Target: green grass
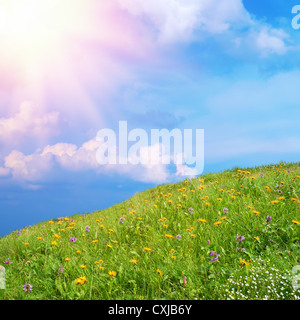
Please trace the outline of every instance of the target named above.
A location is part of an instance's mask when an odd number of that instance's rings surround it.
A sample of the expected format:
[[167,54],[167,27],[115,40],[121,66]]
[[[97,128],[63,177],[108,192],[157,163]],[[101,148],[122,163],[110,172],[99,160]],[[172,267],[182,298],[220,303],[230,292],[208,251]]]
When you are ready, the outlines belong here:
[[[6,268],[6,290],[0,290],[0,299],[47,299],[52,300],[65,299],[149,299],[300,299],[300,291],[292,287],[293,267],[300,264],[300,214],[299,209],[300,163],[282,163],[260,167],[230,170],[219,173],[212,173],[175,184],[163,185],[137,194],[128,200],[104,210],[84,215],[77,214],[61,221],[46,221],[10,234],[0,239],[0,264]],[[24,283],[32,285],[32,290],[27,293],[23,290]],[[211,261],[213,251],[220,255],[217,261]],[[246,238],[241,242],[237,242],[237,234]],[[71,242],[70,237],[76,237],[76,242]],[[267,223],[267,215],[271,216],[271,221]],[[63,266],[63,272],[59,273],[59,266]],[[123,216],[124,222],[119,221]]]

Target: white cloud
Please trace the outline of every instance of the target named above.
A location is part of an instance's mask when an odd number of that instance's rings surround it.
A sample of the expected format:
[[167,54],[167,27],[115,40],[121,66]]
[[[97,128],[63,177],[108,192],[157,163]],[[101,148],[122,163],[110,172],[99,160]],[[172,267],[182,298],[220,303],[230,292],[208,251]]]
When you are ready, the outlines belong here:
[[28,101],[24,101],[20,106],[19,112],[13,117],[5,118],[0,118],[0,138],[2,143],[17,144],[26,137],[42,137],[52,135],[57,133],[59,117],[59,112],[54,112],[44,113],[37,108],[39,107]]
[[168,43],[183,41],[187,41],[191,39],[195,30],[199,29],[213,33],[220,33],[224,32],[230,28],[231,24],[241,24],[243,25],[251,23],[250,17],[240,0],[187,0],[183,1],[179,0],[146,0],[142,1],[136,0],[117,0],[121,8],[128,11],[133,16],[143,19],[154,27],[158,36],[159,42]]
[[[55,164],[59,164],[61,168],[70,171],[76,171],[93,170],[98,174],[113,174],[129,176],[133,180],[150,183],[164,183],[170,181],[178,176],[190,176],[194,174],[189,167],[182,165],[176,165],[177,172],[172,176],[169,171],[167,162],[165,157],[169,157],[168,156],[163,145],[145,146],[140,149],[140,156],[141,162],[137,164],[132,164],[129,157],[128,164],[112,164],[100,165],[97,160],[96,156],[96,152],[102,142],[93,139],[83,143],[80,148],[73,144],[63,143],[58,143],[54,145],[48,145],[41,151],[37,150],[34,154],[25,155],[21,152],[16,150],[12,151],[5,159],[5,167],[0,168],[0,176],[11,173],[13,177],[18,180],[33,181],[38,181],[45,175],[50,172]],[[170,164],[172,161],[172,154],[170,157]]]

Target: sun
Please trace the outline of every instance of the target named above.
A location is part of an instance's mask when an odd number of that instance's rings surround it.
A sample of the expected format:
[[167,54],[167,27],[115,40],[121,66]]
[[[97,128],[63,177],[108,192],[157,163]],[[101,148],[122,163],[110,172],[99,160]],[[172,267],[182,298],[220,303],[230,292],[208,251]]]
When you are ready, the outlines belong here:
[[46,65],[50,58],[62,57],[64,48],[68,38],[84,32],[84,20],[83,11],[84,2],[80,1],[60,0],[0,0],[0,44],[11,64],[16,64],[29,71],[34,68],[41,69]]

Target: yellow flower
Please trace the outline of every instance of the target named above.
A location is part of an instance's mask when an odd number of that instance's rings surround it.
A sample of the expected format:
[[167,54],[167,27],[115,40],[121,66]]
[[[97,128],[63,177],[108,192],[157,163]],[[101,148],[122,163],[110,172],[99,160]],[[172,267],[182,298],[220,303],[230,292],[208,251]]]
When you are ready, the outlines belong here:
[[232,195],[231,198],[233,199],[237,199],[235,198],[237,197]]
[[27,242],[25,242],[24,245],[27,246],[30,244]]
[[137,260],[133,259],[129,260],[130,263],[137,264]]
[[66,231],[64,230],[66,229],[61,229],[62,232]]
[[110,234],[111,233],[114,233],[114,230],[113,229],[109,229]]
[[158,269],[156,270],[159,275],[163,275],[163,272]]
[[108,249],[109,248],[111,248],[113,247],[109,244],[107,244]]
[[87,278],[85,277],[80,277],[75,280],[75,284],[78,284],[83,285],[87,280]]
[[65,221],[69,221],[69,218],[65,217],[64,219]]
[[206,202],[205,204],[206,206],[210,206],[210,203]]
[[93,244],[98,242],[97,238],[96,240],[91,241],[92,244],[93,242]]
[[70,261],[72,259],[70,257],[66,257],[65,260],[66,261]]
[[57,239],[59,239],[61,236],[57,234],[54,234],[54,237]]
[[102,224],[98,226],[101,228],[105,228],[106,227]]
[[117,274],[116,271],[108,271],[108,274],[113,277],[116,277]]
[[199,219],[198,220],[198,221],[203,223],[207,223],[207,220],[201,218]]
[[79,250],[77,250],[76,253],[80,254],[82,252]]
[[51,224],[55,223],[52,221],[47,222],[50,224]]
[[259,241],[259,237],[254,237],[254,239]]
[[175,238],[173,236],[169,234],[165,234],[165,237],[170,238]]
[[216,198],[218,199],[216,200],[221,202],[222,200],[222,198]]
[[240,259],[240,264],[247,266],[249,266],[249,264],[246,260],[242,259]]
[[250,209],[253,209],[253,207],[248,205],[247,207]]
[[103,260],[99,260],[94,262],[96,263],[94,264],[99,264],[103,263]]
[[104,270],[106,268],[102,266],[99,267],[100,270]]
[[182,207],[182,205],[181,204],[177,204],[177,207]]
[[291,221],[295,224],[300,225],[300,221],[294,220]]
[[37,240],[42,240],[42,237],[37,237]]
[[67,229],[72,229],[72,226],[68,226]]
[[138,220],[142,220],[142,218],[141,217],[137,217]]
[[59,225],[61,225],[63,222],[61,220],[56,223]]
[[176,259],[176,256],[173,256],[172,254],[171,259]]
[[83,269],[86,269],[88,267],[85,265],[81,265],[79,266]]
[[195,238],[197,236],[195,234],[191,234],[191,237]]
[[176,252],[174,251],[176,250],[172,249],[168,252],[171,253]]
[[253,179],[251,180],[255,180],[257,178],[253,176],[249,178]]
[[272,200],[274,201],[269,201],[273,204],[279,203],[279,201],[277,200]]
[[154,250],[147,247],[144,247],[144,250],[148,252],[152,251]]
[[286,198],[283,196],[281,197],[279,197],[278,200],[284,200]]
[[221,217],[220,220],[224,220],[227,219],[227,216],[223,216],[225,217]]
[[222,222],[223,221],[218,221],[213,224],[216,225],[216,226],[221,224]]
[[185,198],[188,196],[185,194],[181,195]]
[[72,222],[68,225],[73,226],[77,223],[73,222]]
[[163,227],[167,228],[169,226],[167,224],[163,224]]
[[56,242],[58,241],[54,241],[50,244],[55,245],[59,244]]
[[252,211],[255,215],[259,215],[261,213],[258,211],[254,210]]
[[291,198],[291,200],[297,202],[299,200],[296,198]]

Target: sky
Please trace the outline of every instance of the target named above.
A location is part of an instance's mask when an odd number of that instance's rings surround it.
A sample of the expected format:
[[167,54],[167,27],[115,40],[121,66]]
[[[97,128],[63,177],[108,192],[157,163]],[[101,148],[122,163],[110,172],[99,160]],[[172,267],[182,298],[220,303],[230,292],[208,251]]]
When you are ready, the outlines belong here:
[[[237,166],[244,167],[282,162],[299,162],[300,149],[299,108],[300,62],[300,30],[292,27],[294,1],[264,0],[143,0],[77,0],[0,0],[0,236],[44,220],[103,209],[127,199],[136,193],[161,184],[176,182],[202,174],[230,169]],[[156,154],[158,162],[100,164],[97,155],[99,148],[105,146],[106,140],[97,138],[100,130],[109,129],[119,137],[119,121],[127,121],[128,133],[138,129],[150,136],[152,129],[181,130],[204,130],[203,152],[203,167],[197,171],[188,163],[163,163],[165,144],[160,142],[161,152]],[[155,148],[150,139],[136,155],[145,156]],[[191,138],[188,142],[194,149],[203,142]],[[118,138],[114,145],[118,154],[120,146]],[[128,148],[138,141],[130,140]]]

